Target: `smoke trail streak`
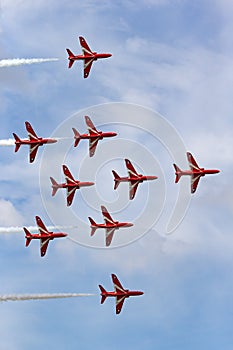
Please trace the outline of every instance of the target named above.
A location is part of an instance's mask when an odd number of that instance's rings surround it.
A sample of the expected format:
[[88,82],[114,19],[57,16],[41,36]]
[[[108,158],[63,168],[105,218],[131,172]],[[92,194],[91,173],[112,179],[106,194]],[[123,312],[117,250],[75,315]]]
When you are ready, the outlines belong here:
[[37,300],[56,299],[64,298],[81,297],[93,296],[96,294],[84,293],[56,293],[52,294],[27,294],[23,295],[18,294],[14,295],[0,295],[0,302],[9,301],[18,301]]
[[47,58],[45,59],[41,58],[37,58],[27,59],[23,58],[21,59],[18,58],[14,59],[6,59],[0,60],[0,68],[15,66],[25,65],[37,63],[48,62],[57,61],[60,59],[56,58]]
[[0,146],[10,146],[15,145],[15,140],[13,139],[4,139],[6,140],[3,139],[1,140],[0,141]]
[[[0,227],[0,234],[5,233],[18,233],[23,231],[23,227]],[[64,229],[70,229],[77,228],[77,226],[47,226],[48,231],[49,230]],[[27,226],[27,229],[30,231],[34,231],[34,232],[38,231],[38,227],[36,226]]]

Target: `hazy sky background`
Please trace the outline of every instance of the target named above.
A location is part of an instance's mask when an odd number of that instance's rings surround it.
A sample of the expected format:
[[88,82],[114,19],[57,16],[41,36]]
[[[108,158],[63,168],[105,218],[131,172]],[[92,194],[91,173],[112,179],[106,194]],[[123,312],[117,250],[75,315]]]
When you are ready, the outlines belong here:
[[[66,208],[64,191],[51,198],[49,175],[62,181],[59,147],[67,147],[65,160],[75,177],[84,176],[83,180],[97,181],[97,206],[108,203],[110,212],[120,197],[126,207],[113,213],[115,219],[131,221],[142,212],[153,218],[158,201],[163,195],[165,204],[160,220],[146,236],[122,248],[108,249],[95,249],[79,245],[67,239],[51,241],[46,257],[40,258],[38,241],[25,248],[24,233],[1,234],[0,294],[31,293],[57,293],[62,292],[97,293],[91,298],[1,303],[0,308],[0,345],[3,350],[20,350],[48,348],[58,349],[160,349],[232,349],[233,293],[232,271],[233,263],[232,215],[233,211],[232,167],[233,65],[233,4],[228,0],[200,1],[177,0],[107,1],[2,0],[0,8],[0,59],[13,58],[40,58],[57,57],[60,61],[20,67],[0,68],[0,112],[1,118],[0,139],[12,138],[12,131],[26,138],[24,121],[30,121],[39,136],[49,137],[58,128],[72,139],[58,145],[48,145],[44,157],[40,148],[34,164],[28,164],[28,149],[24,145],[15,155],[13,147],[0,147],[0,226],[29,226],[35,224],[35,215],[41,215],[47,225],[70,224],[71,215],[88,224],[87,216],[92,215],[98,223],[103,221],[97,207],[88,204],[84,189],[77,193],[72,208]],[[126,184],[121,184],[117,193],[113,191],[111,168],[126,176],[125,162],[114,159],[94,173],[92,168],[84,168],[88,147],[84,141],[74,150],[69,118],[77,114],[76,129],[86,132],[83,115],[89,110],[96,125],[106,124],[108,108],[102,105],[103,115],[95,105],[114,102],[137,104],[162,115],[174,128],[188,151],[192,152],[200,166],[222,169],[220,174],[202,178],[181,225],[170,235],[164,235],[162,228],[167,224],[181,185],[174,184],[174,177],[172,150],[147,132],[133,127],[140,116],[129,115],[131,126],[126,126],[123,121],[114,125],[114,105],[109,117],[109,125],[104,125],[102,129],[118,132],[119,157],[134,157],[134,143],[156,159],[148,163],[143,155],[135,156],[136,168],[151,175],[161,174],[157,182],[141,185],[132,204],[127,201],[128,189]],[[110,276],[114,271],[126,288],[144,290],[144,296],[127,299],[121,314],[116,317],[114,300],[108,300],[100,306],[98,283],[112,291]],[[84,80],[82,62],[77,62],[68,70],[66,47],[77,53],[81,53],[78,35],[84,36],[93,51],[113,53],[113,57],[94,63],[89,78]],[[96,163],[107,150],[115,150],[113,141],[107,140],[98,145],[95,159]],[[56,222],[51,222],[51,214],[43,204],[44,192],[52,212],[57,205]],[[48,165],[48,179],[39,176],[41,167]],[[188,199],[189,180],[183,178],[184,196]],[[155,206],[147,206],[146,198],[154,195]],[[151,121],[142,113],[145,127],[152,128]],[[104,231],[99,231],[96,243],[104,242]],[[78,230],[77,235],[90,235],[88,230]],[[181,166],[185,168],[184,154],[179,154]],[[130,147],[120,146],[120,139]],[[115,234],[128,234],[126,229]]]

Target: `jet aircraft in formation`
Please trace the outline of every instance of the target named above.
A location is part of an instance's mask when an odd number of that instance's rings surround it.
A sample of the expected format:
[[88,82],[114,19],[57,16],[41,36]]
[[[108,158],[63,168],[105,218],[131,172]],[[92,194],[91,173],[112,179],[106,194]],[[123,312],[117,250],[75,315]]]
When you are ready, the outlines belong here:
[[39,146],[41,146],[45,144],[56,143],[57,141],[56,139],[50,138],[46,138],[38,137],[33,129],[31,125],[27,120],[25,123],[26,129],[28,133],[28,139],[20,139],[14,132],[13,134],[15,141],[15,151],[16,153],[19,149],[21,145],[29,145],[30,149],[29,156],[29,160],[31,164],[35,159]]
[[23,228],[25,233],[26,243],[26,247],[30,245],[31,240],[36,239],[40,239],[40,247],[41,257],[45,256],[49,242],[55,238],[65,237],[68,235],[65,233],[61,232],[55,233],[48,231],[44,224],[39,216],[36,216],[36,222],[38,227],[39,233],[37,234],[31,234],[27,228],[25,227]]
[[74,133],[74,138],[75,140],[74,147],[78,146],[80,140],[85,139],[89,139],[89,154],[91,158],[94,154],[99,140],[101,140],[104,138],[109,137],[113,137],[117,135],[117,133],[113,132],[106,132],[98,131],[91,120],[88,116],[85,116],[86,125],[89,132],[88,134],[81,134],[74,128],[72,128],[72,129]]
[[67,49],[69,63],[68,68],[71,68],[73,64],[76,60],[83,60],[84,64],[84,78],[87,78],[90,72],[92,65],[93,62],[99,59],[104,58],[108,58],[112,56],[112,54],[108,53],[99,53],[91,51],[91,50],[84,38],[80,35],[79,39],[83,54],[81,55],[75,55],[70,51],[72,50]]
[[112,241],[115,230],[116,230],[123,227],[129,227],[133,226],[133,224],[128,222],[124,222],[114,221],[111,216],[107,210],[104,206],[101,206],[102,215],[103,215],[105,223],[103,224],[99,224],[94,221],[91,217],[88,217],[89,220],[91,225],[91,236],[93,236],[97,228],[104,228],[106,231],[106,246],[110,246],[110,245]]
[[52,185],[52,196],[55,196],[56,193],[59,188],[66,188],[67,190],[67,206],[70,206],[72,203],[74,196],[76,190],[82,188],[80,187],[85,187],[94,185],[94,182],[83,182],[74,179],[67,166],[65,165],[63,165],[63,171],[65,178],[66,182],[64,183],[58,184],[54,178],[50,177],[50,178]]
[[114,291],[110,292],[106,291],[102,285],[99,285],[99,286],[101,293],[101,304],[103,304],[107,297],[115,297],[116,305],[116,314],[118,314],[121,312],[125,299],[131,296],[137,296],[142,295],[145,293],[141,291],[139,291],[124,289],[119,280],[115,274],[112,274],[112,280],[114,287]]
[[173,164],[173,165],[175,169],[175,174],[176,176],[175,183],[179,183],[178,182],[181,176],[186,175],[191,176],[191,193],[195,193],[196,190],[199,182],[200,178],[206,175],[207,174],[215,174],[220,172],[220,170],[214,169],[208,169],[200,168],[194,158],[190,152],[187,152],[187,158],[189,165],[190,169],[188,170],[182,170],[175,164]]
[[129,182],[129,199],[132,200],[135,196],[138,186],[138,185],[144,181],[157,179],[159,177],[155,176],[147,176],[140,174],[137,173],[134,167],[130,161],[131,160],[125,159],[125,163],[128,171],[128,177],[121,177],[115,172],[117,171],[112,170],[112,172],[114,176],[114,190],[116,190],[118,186],[121,182]]

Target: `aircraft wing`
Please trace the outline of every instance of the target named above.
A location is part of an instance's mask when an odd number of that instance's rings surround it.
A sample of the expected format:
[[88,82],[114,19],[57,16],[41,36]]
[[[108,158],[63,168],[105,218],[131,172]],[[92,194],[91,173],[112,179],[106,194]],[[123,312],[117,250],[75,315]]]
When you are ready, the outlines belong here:
[[189,164],[191,170],[199,170],[200,168],[194,158],[190,152],[187,152],[187,157]]
[[67,184],[72,184],[76,183],[76,182],[73,177],[68,168],[66,165],[63,165],[63,171],[65,178]]
[[79,36],[80,45],[82,49],[83,53],[83,55],[91,55],[93,54],[85,39],[81,36]]
[[48,231],[43,222],[39,216],[36,216],[36,221],[38,228],[40,234],[48,234]]
[[99,134],[99,133],[91,120],[88,116],[85,116],[85,119],[88,130],[91,135]]
[[198,174],[196,175],[192,175],[191,178],[191,193],[195,193],[196,190],[201,176],[202,175]]
[[115,223],[112,218],[108,211],[107,211],[106,207],[102,206],[101,205],[102,214],[104,218],[106,224],[113,224]]
[[90,72],[94,58],[85,58],[84,61],[84,78],[87,78]]
[[49,242],[50,239],[48,238],[41,238],[40,241],[40,245],[41,257],[45,256]]
[[136,171],[131,162],[127,159],[125,159],[125,162],[128,172],[130,178],[133,177],[137,177],[138,175]]
[[114,233],[116,229],[117,228],[106,228],[106,246],[110,246],[114,235]]
[[95,152],[99,139],[99,137],[94,138],[90,139],[89,140],[89,155],[90,157],[94,156]]
[[28,133],[29,140],[38,140],[38,136],[37,136],[30,123],[26,121],[25,123],[26,129]]
[[68,185],[67,190],[67,206],[70,206],[72,204],[76,189],[76,187],[69,187]]
[[132,200],[135,196],[139,183],[139,181],[130,181],[129,184],[130,190],[129,195],[129,199]]
[[114,288],[116,292],[125,292],[125,290],[119,280],[115,274],[110,275],[112,276],[112,283],[113,281]]
[[116,299],[116,314],[119,314],[121,311],[126,297],[124,296],[116,296],[115,301]]
[[29,158],[31,164],[35,159],[39,146],[40,146],[39,143],[35,143],[37,144],[30,144],[29,154]]

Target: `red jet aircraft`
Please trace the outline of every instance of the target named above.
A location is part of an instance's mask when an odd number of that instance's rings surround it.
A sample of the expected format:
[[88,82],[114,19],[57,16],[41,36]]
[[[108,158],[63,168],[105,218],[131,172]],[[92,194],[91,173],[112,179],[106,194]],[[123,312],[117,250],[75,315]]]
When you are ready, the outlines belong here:
[[82,187],[90,186],[94,185],[94,182],[83,182],[74,179],[67,166],[65,165],[63,165],[63,171],[65,178],[66,182],[64,183],[58,184],[54,178],[50,177],[50,178],[52,185],[52,196],[55,196],[56,193],[59,188],[66,188],[67,190],[67,206],[70,206],[72,203],[74,196],[76,190],[81,188]]
[[179,183],[178,182],[181,176],[186,175],[192,176],[191,177],[191,193],[193,193],[196,191],[200,178],[206,175],[207,174],[215,174],[220,172],[220,170],[214,169],[208,169],[200,168],[196,162],[194,158],[190,152],[187,152],[187,157],[190,168],[190,170],[182,170],[175,164],[173,164],[173,165],[175,169],[175,174],[176,176],[175,183]]
[[139,183],[141,183],[144,181],[157,179],[159,177],[155,176],[147,176],[140,174],[137,173],[131,162],[127,159],[125,159],[125,163],[128,171],[128,177],[121,177],[115,172],[117,171],[112,170],[114,177],[115,186],[114,184],[114,189],[115,191],[120,183],[121,182],[129,182],[129,199],[132,200],[135,196]]
[[26,247],[29,246],[30,243],[32,239],[40,239],[40,247],[41,257],[45,256],[49,242],[49,241],[54,239],[55,238],[66,237],[67,235],[66,233],[62,233],[62,232],[55,233],[48,231],[44,224],[39,216],[36,216],[36,222],[38,227],[39,233],[40,234],[31,234],[28,230],[28,229],[24,227],[26,242]]
[[133,291],[126,289],[124,289],[120,282],[115,274],[112,274],[112,280],[114,287],[115,291],[110,292],[106,291],[100,284],[99,286],[101,293],[102,298],[101,299],[101,304],[103,304],[106,298],[109,297],[115,297],[116,303],[116,314],[118,314],[120,313],[125,300],[125,298],[127,298],[131,296],[137,296],[142,295],[145,293],[141,291]]
[[106,231],[106,246],[110,246],[115,230],[116,230],[122,227],[130,227],[134,225],[131,223],[126,222],[122,222],[114,221],[107,210],[104,206],[101,206],[101,208],[105,223],[103,224],[98,224],[90,217],[88,217],[89,220],[91,224],[91,236],[93,236],[97,228],[104,228]]
[[15,151],[16,153],[19,149],[21,145],[29,145],[30,149],[30,153],[29,158],[31,164],[35,159],[39,146],[46,144],[52,143],[56,143],[58,141],[55,139],[38,137],[32,127],[30,123],[26,121],[25,123],[26,129],[28,133],[28,139],[20,139],[14,132],[13,135],[15,139]]
[[68,54],[69,65],[68,68],[71,68],[75,60],[83,60],[84,62],[84,78],[87,78],[90,72],[93,61],[95,61],[101,58],[107,58],[112,56],[112,54],[108,53],[102,53],[92,52],[88,45],[83,37],[80,36],[79,39],[80,43],[83,53],[82,55],[76,55],[76,56],[68,49],[66,49]]
[[88,116],[85,116],[85,119],[88,131],[89,131],[89,134],[79,134],[79,132],[74,128],[72,128],[72,129],[74,133],[74,138],[75,140],[74,147],[77,147],[81,139],[89,139],[89,154],[91,158],[94,154],[99,140],[101,140],[106,137],[113,137],[117,135],[117,133],[113,132],[106,132],[98,131],[95,127],[91,120]]

